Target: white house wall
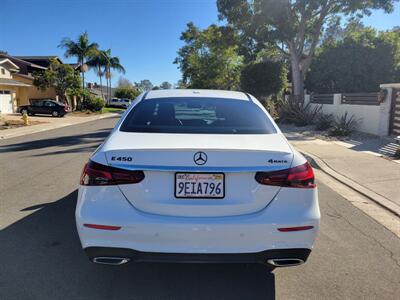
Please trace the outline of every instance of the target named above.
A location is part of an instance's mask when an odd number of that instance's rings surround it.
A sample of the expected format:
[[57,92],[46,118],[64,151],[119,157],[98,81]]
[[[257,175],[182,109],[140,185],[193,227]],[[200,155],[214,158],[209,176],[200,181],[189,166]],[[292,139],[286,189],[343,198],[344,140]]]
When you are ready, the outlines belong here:
[[[379,106],[373,105],[361,105],[345,104],[341,104],[341,94],[334,94],[334,99],[333,104],[309,104],[313,107],[318,106],[322,106],[322,112],[325,114],[331,114],[338,118],[342,116],[347,112],[349,118],[354,114],[354,118],[358,120],[358,126],[357,130],[359,131],[376,135],[388,135],[388,121],[386,122],[384,120],[389,120],[390,108],[388,110],[387,106],[388,99]],[[310,97],[311,96],[307,95],[305,100],[307,104],[310,100]]]

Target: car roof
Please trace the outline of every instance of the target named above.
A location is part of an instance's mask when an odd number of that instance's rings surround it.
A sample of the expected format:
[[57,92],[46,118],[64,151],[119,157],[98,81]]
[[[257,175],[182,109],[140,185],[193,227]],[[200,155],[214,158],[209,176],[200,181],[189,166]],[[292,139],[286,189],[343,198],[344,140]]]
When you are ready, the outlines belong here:
[[205,98],[203,97],[218,98],[224,98],[241,100],[250,101],[249,95],[243,92],[232,91],[220,90],[194,89],[166,89],[164,90],[154,90],[150,91],[146,94],[145,99],[168,98],[189,97],[193,98],[200,97]]

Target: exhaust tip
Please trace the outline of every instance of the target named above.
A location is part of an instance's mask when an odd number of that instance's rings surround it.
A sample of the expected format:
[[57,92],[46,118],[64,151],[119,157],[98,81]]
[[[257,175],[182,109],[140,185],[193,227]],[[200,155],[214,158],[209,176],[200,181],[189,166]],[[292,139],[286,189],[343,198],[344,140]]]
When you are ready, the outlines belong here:
[[130,261],[130,258],[118,257],[96,257],[92,259],[93,262],[98,264],[113,265],[121,265],[126,263]]
[[297,266],[303,264],[304,264],[304,260],[295,258],[280,258],[278,259],[271,259],[267,260],[267,263],[276,267],[284,267]]

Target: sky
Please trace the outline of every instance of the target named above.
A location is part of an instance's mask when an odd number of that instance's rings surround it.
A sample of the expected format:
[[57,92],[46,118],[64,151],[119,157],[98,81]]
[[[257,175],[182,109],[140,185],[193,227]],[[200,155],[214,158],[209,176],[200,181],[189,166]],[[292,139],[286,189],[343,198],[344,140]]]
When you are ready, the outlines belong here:
[[[149,78],[156,86],[165,80],[175,84],[181,77],[179,69],[173,62],[178,49],[182,46],[182,42],[179,38],[187,23],[191,21],[197,26],[204,28],[213,23],[218,23],[218,15],[215,0],[0,0],[0,7],[1,11],[10,13],[2,13],[0,20],[0,49],[6,51],[12,55],[57,55],[65,62],[75,62],[75,59],[64,59],[64,50],[57,47],[63,37],[68,37],[75,40],[81,32],[87,31],[91,41],[98,43],[102,49],[111,48],[113,55],[119,57],[127,72],[123,76],[133,82]],[[382,30],[389,29],[400,24],[400,5],[398,2],[394,12],[389,15],[376,11],[369,17],[363,19],[364,23]],[[88,72],[87,79],[92,82],[99,81],[94,72]],[[120,75],[114,73],[113,82],[117,81]]]

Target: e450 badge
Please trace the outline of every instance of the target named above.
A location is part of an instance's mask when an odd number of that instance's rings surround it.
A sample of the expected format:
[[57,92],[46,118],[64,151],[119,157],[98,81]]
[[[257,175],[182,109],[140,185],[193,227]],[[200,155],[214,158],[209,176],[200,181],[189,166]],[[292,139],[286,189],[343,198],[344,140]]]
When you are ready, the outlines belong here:
[[129,162],[133,161],[133,158],[128,156],[112,156],[111,159],[113,161],[129,161]]

